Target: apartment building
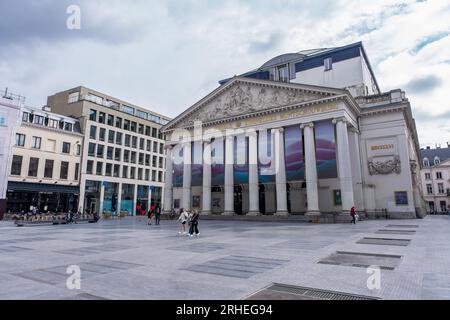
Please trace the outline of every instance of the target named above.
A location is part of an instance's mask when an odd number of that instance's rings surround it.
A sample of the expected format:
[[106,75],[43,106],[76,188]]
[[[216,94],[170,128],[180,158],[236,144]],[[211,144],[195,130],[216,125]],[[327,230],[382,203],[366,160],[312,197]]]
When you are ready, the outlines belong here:
[[41,110],[22,106],[20,113],[20,124],[15,132],[15,143],[12,149],[12,155],[8,180],[7,193],[7,212],[15,213],[20,212],[28,212],[35,208],[41,212],[65,212],[77,210],[80,188],[79,189],[81,156],[83,141],[79,120],[53,113],[46,106]]
[[14,142],[14,135],[17,128],[20,124],[20,111],[24,101],[23,97],[11,95],[5,89],[5,92],[1,94],[0,99],[0,171],[0,222],[6,212],[7,202],[6,196],[7,194],[8,178],[12,159],[12,150]]
[[425,199],[427,204],[427,210],[432,213],[446,213],[450,205],[450,145],[445,148],[432,148],[428,147],[421,150],[422,158],[422,165],[421,176]]
[[135,215],[144,212],[152,205],[161,206],[163,194],[165,158],[164,140],[159,128],[171,119],[164,116],[132,104],[85,87],[78,87],[49,96],[47,103],[54,111],[67,116],[73,116],[80,120],[81,130],[84,134],[84,142],[82,154],[80,189],[84,191],[80,194],[79,210],[89,212]]

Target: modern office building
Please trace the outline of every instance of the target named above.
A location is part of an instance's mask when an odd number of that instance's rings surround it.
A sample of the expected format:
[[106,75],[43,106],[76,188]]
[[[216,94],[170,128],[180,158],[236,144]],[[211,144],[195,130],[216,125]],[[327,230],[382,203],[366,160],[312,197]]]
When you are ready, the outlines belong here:
[[424,191],[424,197],[426,201],[428,212],[437,213],[446,213],[450,205],[450,144],[445,148],[432,148],[428,147],[421,150],[422,166],[421,175],[422,183],[422,187]]
[[47,106],[40,110],[22,106],[20,114],[21,123],[15,132],[15,143],[12,149],[12,156],[8,179],[7,206],[7,211],[13,213],[22,212],[28,212],[35,208],[42,212],[61,212],[76,211],[80,192],[79,186],[80,176],[81,153],[83,144],[83,137],[78,120],[53,113]]
[[0,95],[0,220],[2,220],[5,212],[6,212],[7,200],[6,200],[8,180],[12,159],[12,149],[15,141],[14,137],[17,128],[20,124],[20,111],[24,101],[22,97],[9,94],[6,91]]
[[168,122],[169,118],[121,100],[84,87],[78,87],[49,96],[47,104],[56,112],[79,119],[85,142],[83,147],[82,154],[80,189],[84,191],[80,196],[79,211],[117,214],[121,213],[131,215],[141,214],[136,209],[148,210],[150,201],[154,205],[161,205],[163,194],[165,157],[164,140],[159,128]]
[[262,67],[232,78],[220,81],[220,86],[163,127],[168,151],[164,211],[169,211],[174,207],[199,208],[203,214],[244,215],[307,215],[319,221],[332,219],[336,221],[349,219],[349,210],[355,205],[356,210],[371,217],[388,215],[393,218],[412,218],[424,216],[425,210],[420,181],[420,151],[416,129],[409,102],[404,92],[399,89],[382,93],[361,42],[343,47],[309,50],[278,56],[265,63]]

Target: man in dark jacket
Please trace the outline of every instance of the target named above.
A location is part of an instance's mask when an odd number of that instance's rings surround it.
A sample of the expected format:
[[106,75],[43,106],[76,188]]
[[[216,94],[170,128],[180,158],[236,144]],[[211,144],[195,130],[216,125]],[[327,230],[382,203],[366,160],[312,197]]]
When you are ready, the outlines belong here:
[[190,220],[190,227],[189,236],[192,237],[193,237],[194,231],[197,236],[200,235],[198,227],[199,215],[198,211],[195,208],[193,211],[193,214]]
[[159,205],[157,207],[156,205],[154,212],[155,210],[155,217],[156,225],[160,225],[161,211],[161,209]]

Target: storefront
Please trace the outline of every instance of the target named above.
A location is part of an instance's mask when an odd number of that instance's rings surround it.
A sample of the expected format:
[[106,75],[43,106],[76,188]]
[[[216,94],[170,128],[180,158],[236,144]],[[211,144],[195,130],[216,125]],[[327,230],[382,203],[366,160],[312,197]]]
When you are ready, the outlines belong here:
[[31,183],[13,182],[8,182],[7,203],[7,212],[11,213],[26,212],[31,212],[35,207],[40,213],[55,212],[66,212],[70,211],[74,212],[78,209],[79,187],[72,186],[52,185]]

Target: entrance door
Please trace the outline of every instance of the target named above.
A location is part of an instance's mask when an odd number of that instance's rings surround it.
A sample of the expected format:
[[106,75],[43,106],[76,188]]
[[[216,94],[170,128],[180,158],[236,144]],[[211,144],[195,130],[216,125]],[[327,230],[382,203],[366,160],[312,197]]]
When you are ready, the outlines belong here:
[[234,212],[238,215],[242,215],[243,213],[243,196],[242,187],[240,186],[235,186],[234,189]]
[[265,189],[265,188],[264,184],[260,184],[259,187],[259,205],[260,213],[262,214],[266,214]]

